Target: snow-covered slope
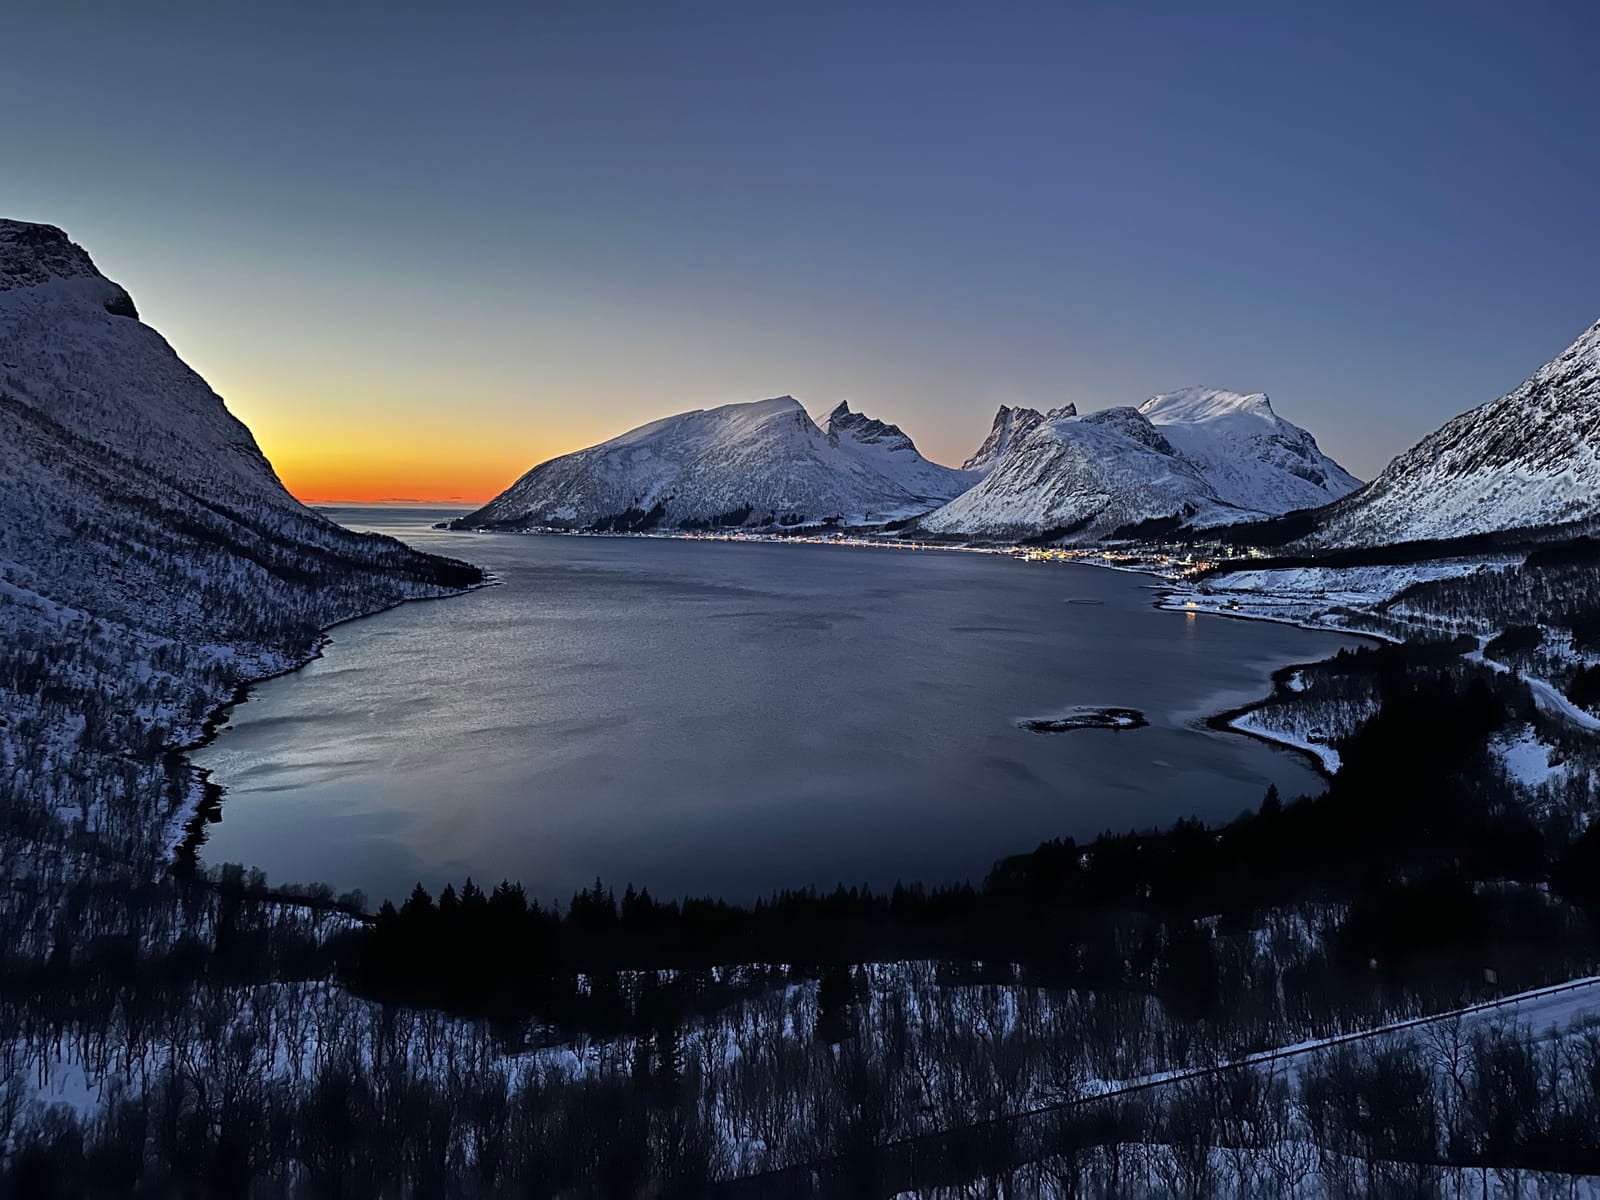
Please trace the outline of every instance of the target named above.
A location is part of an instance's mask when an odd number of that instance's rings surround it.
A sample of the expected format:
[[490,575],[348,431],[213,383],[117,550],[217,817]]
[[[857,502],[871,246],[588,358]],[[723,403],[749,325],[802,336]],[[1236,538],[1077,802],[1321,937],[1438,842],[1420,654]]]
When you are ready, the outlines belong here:
[[827,417],[824,428],[831,445],[854,457],[864,466],[882,475],[919,500],[943,500],[956,496],[976,482],[977,476],[964,469],[958,470],[928,461],[916,449],[911,439],[898,426],[887,424],[851,410],[846,402],[840,402]]
[[1079,540],[1093,540],[1145,521],[1176,518],[1193,525],[1213,525],[1314,506],[1342,495],[1360,484],[1318,450],[1310,434],[1275,415],[1266,396],[1193,388],[1152,398],[1139,408],[1115,408],[1078,417],[1068,408],[1034,421],[1030,409],[997,416],[995,428],[974,460],[986,474],[981,483],[920,521],[930,532],[1007,537],[1053,532]]
[[979,476],[988,474],[1011,446],[1043,421],[1075,416],[1077,412],[1075,405],[1070,404],[1064,407],[1053,409],[1046,413],[1027,407],[999,406],[990,432],[976,452],[963,463],[962,470]]
[[1279,513],[1320,506],[1360,488],[1361,482],[1321,452],[1312,434],[1278,417],[1265,393],[1244,394],[1212,388],[1189,388],[1152,397],[1138,409],[1186,459],[1198,466],[1223,504],[1256,512]]
[[1133,408],[1126,407],[1041,422],[1009,446],[978,485],[922,519],[920,525],[931,532],[1010,537],[1057,530],[1086,539],[1105,535],[1126,524],[1175,514],[1208,516],[1218,503],[1198,469],[1181,457],[1159,432]]
[[187,767],[160,761],[159,747],[194,737],[205,713],[251,676],[292,665],[310,653],[320,627],[419,595],[440,595],[476,578],[476,571],[411,551],[394,540],[350,533],[302,506],[284,490],[248,430],[155,331],[141,322],[128,292],[101,276],[86,253],[55,227],[0,220],[0,807],[10,828],[46,829],[52,821],[71,820],[103,854],[153,863],[166,821],[188,796]]
[[927,462],[900,430],[838,406],[823,431],[792,396],[684,413],[653,422],[600,444],[539,464],[479,511],[456,523],[462,528],[693,528],[711,524],[730,525],[815,522],[836,518],[851,521],[881,521],[920,513],[959,493],[970,482],[966,474]]
[[1458,416],[1394,460],[1371,484],[1318,515],[1319,531],[1309,539],[1309,545],[1359,546],[1453,537],[1600,518],[1600,325],[1599,321],[1513,392]]

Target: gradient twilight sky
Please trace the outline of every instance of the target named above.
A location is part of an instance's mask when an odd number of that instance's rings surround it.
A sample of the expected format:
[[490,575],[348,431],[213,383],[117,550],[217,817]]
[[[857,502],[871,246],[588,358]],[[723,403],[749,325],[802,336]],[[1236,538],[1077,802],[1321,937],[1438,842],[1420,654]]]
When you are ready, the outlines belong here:
[[842,399],[905,428],[931,458],[956,464],[979,443],[998,403],[1116,405],[1194,382],[1271,393],[1276,408],[1364,478],[1446,417],[1510,389],[1600,315],[1600,4],[1556,4],[714,4],[60,3],[8,11],[0,86],[0,214],[63,225],[251,427],[289,487],[305,499],[487,498],[535,462],[675,411],[792,392],[817,413]]

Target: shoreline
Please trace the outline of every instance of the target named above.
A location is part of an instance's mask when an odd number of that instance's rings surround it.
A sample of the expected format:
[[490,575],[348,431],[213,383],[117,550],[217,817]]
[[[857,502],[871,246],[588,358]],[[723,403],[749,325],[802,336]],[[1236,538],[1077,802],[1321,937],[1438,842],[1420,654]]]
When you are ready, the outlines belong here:
[[1245,610],[1222,609],[1198,605],[1170,605],[1165,602],[1181,590],[1175,585],[1161,588],[1166,593],[1154,606],[1161,611],[1180,613],[1186,612],[1246,621],[1254,621],[1292,627],[1314,632],[1334,633],[1352,637],[1369,639],[1384,644],[1403,645],[1404,639],[1385,633],[1369,630],[1359,630],[1330,623],[1301,620]]
[[1249,738],[1301,756],[1325,782],[1332,782],[1336,771],[1320,753],[1297,741],[1290,741],[1269,730],[1244,727],[1234,723],[1263,708],[1279,695],[1279,690],[1294,673],[1314,665],[1313,661],[1282,666],[1273,672],[1271,678],[1273,689],[1266,697],[1224,710],[1204,719],[1203,725],[1211,730]]
[[[1295,673],[1316,664],[1309,662],[1287,664],[1273,671],[1270,677],[1272,687],[1268,694],[1256,700],[1224,710],[1205,719],[1203,723],[1207,729],[1250,738],[1292,753],[1306,761],[1325,782],[1332,782],[1338,767],[1331,768],[1324,754],[1297,740],[1291,740],[1278,731],[1242,726],[1237,722],[1263,709],[1279,696],[1288,679]],[[1172,603],[1185,589],[1169,582],[1159,588],[1161,594],[1154,606],[1162,612],[1189,613],[1290,626],[1312,632],[1335,633],[1380,644],[1400,644],[1402,639],[1371,631],[1357,631],[1329,623],[1270,616],[1263,613],[1219,608],[1195,603],[1181,604]]]
[[[1066,560],[1064,565],[1088,567],[1147,575],[1159,581],[1149,586],[1158,593],[1152,606],[1158,611],[1179,614],[1184,613],[1274,624],[1312,632],[1331,633],[1381,644],[1400,644],[1403,639],[1376,632],[1354,630],[1334,624],[1302,620],[1194,603],[1172,603],[1187,590],[1172,577],[1151,566],[1138,567],[1086,558]],[[1271,690],[1260,698],[1222,710],[1202,719],[1200,724],[1210,731],[1246,737],[1291,754],[1306,762],[1324,782],[1332,782],[1335,773],[1324,756],[1309,746],[1268,729],[1243,727],[1236,722],[1262,709],[1278,697],[1287,680],[1298,671],[1313,666],[1316,662],[1296,662],[1274,669],[1270,676]]]
[[[1297,740],[1291,740],[1277,731],[1240,725],[1241,720],[1261,710],[1278,697],[1286,681],[1293,673],[1316,664],[1303,662],[1285,665],[1271,674],[1272,689],[1267,695],[1254,701],[1225,710],[1206,718],[1204,723],[1207,728],[1250,738],[1293,753],[1305,760],[1325,782],[1332,782],[1338,767],[1331,767],[1324,754]],[[1336,633],[1354,638],[1366,639],[1378,644],[1400,644],[1400,639],[1377,633],[1350,630],[1339,626],[1237,611],[1225,611],[1197,606],[1172,606],[1166,603],[1179,589],[1169,589],[1156,606],[1160,611],[1185,612],[1288,626],[1314,632]]]
[[367,612],[341,619],[319,630],[311,648],[300,658],[284,668],[238,681],[227,699],[211,707],[201,722],[197,739],[164,748],[163,757],[169,762],[181,762],[194,776],[187,796],[168,818],[162,840],[167,849],[162,867],[170,873],[189,873],[199,868],[199,852],[205,841],[206,826],[220,820],[221,804],[227,789],[211,780],[211,771],[193,763],[189,755],[212,744],[231,719],[233,709],[248,701],[253,690],[261,684],[298,672],[322,657],[333,640],[332,631],[343,626],[389,612],[407,604],[454,599],[501,584],[491,572],[484,571],[482,581],[457,591],[431,596],[406,597]]

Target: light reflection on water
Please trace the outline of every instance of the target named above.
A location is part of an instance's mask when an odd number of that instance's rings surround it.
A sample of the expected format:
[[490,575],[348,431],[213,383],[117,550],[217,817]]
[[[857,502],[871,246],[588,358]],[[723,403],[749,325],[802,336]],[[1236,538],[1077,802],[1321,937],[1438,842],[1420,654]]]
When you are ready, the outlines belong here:
[[[278,881],[321,880],[381,898],[463,877],[522,879],[537,896],[563,898],[596,875],[668,895],[713,893],[746,898],[780,886],[979,877],[996,858],[1054,836],[1165,823],[1179,816],[1227,817],[1257,802],[1269,781],[1290,796],[1317,788],[1317,777],[1296,758],[1256,742],[1198,728],[1202,716],[1264,692],[1275,667],[1332,653],[1349,639],[1291,628],[1155,611],[1144,576],[975,555],[656,540],[460,535],[428,529],[438,514],[366,509],[340,519],[490,567],[503,584],[449,601],[414,604],[336,629],[326,656],[299,673],[264,683],[213,745],[193,756],[229,790],[203,859],[248,862]],[[1144,709],[1150,728],[1043,736],[1016,729],[1015,720],[1087,703]]]

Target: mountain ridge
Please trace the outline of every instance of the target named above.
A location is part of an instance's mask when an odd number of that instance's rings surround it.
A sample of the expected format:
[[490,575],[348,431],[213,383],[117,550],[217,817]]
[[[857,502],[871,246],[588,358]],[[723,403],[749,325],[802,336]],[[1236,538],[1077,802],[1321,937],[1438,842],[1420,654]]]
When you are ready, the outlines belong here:
[[1277,416],[1265,394],[1193,387],[1152,397],[1138,408],[1126,406],[1080,415],[1073,404],[1047,410],[1000,405],[986,439],[958,470],[924,459],[903,429],[837,404],[818,426],[792,396],[692,410],[647,423],[608,440],[540,463],[482,508],[452,523],[453,528],[628,531],[833,524],[876,524],[915,519],[919,528],[943,535],[991,537],[1026,536],[1069,526],[1092,538],[1155,519],[1219,525],[1315,506],[1359,486],[1359,481],[1320,452],[1312,435]]
[[539,463],[482,508],[453,523],[456,528],[564,528],[641,529],[886,520],[922,513],[963,490],[969,481],[962,472],[925,460],[902,430],[838,404],[827,417],[825,431],[791,395],[693,410],[658,419],[592,446]]
[[972,489],[919,520],[920,528],[942,535],[1006,538],[1050,534],[1090,542],[1155,520],[1202,525],[1231,523],[1252,516],[1270,516],[1322,503],[1359,486],[1359,482],[1321,452],[1310,433],[1278,417],[1264,393],[1243,394],[1212,388],[1189,388],[1152,397],[1138,407],[1112,407],[1080,416],[1072,406],[1043,415],[1030,410],[998,413],[989,437],[974,457],[985,475]]
[[1301,540],[1304,548],[1337,548],[1453,538],[1493,532],[1567,524],[1600,518],[1600,324],[1598,320],[1514,390],[1457,415],[1395,458],[1370,484],[1353,494],[1308,516],[1315,531]]

